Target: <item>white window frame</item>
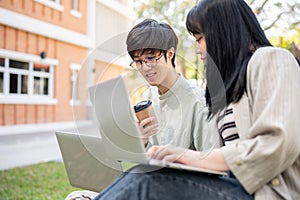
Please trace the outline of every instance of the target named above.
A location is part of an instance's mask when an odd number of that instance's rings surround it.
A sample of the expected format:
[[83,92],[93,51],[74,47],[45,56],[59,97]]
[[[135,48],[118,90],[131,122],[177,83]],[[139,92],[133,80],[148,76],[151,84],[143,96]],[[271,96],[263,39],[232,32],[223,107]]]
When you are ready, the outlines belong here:
[[73,14],[74,17],[81,18],[82,15],[79,10],[79,0],[72,0],[72,8],[70,12],[72,16]]
[[79,11],[79,0],[72,0],[72,10]]
[[[3,72],[3,93],[0,93],[0,104],[57,104],[57,99],[54,98],[54,67],[58,65],[58,60],[49,58],[43,59],[42,60],[39,56],[28,54],[2,49],[0,49],[0,57],[5,59],[5,67],[0,67],[0,71]],[[21,75],[28,75],[28,83],[27,94],[15,94],[9,93],[9,83],[10,85],[9,76],[11,73]],[[41,95],[33,94],[34,80],[35,75],[37,77],[44,77],[48,78],[48,95]],[[14,68],[9,68],[9,59],[24,62],[29,62],[29,69],[27,70],[20,69]],[[49,65],[49,72],[42,72],[34,71],[33,67],[34,63],[46,65]]]
[[[43,90],[41,86],[45,85],[43,84],[45,83],[41,80],[44,80],[41,78],[48,78],[49,82],[50,82],[51,79],[53,79],[51,70],[53,70],[53,65],[49,65],[49,72],[42,72],[34,71],[34,69],[29,72],[32,72],[32,76],[29,78],[33,77],[33,81],[35,76],[40,78],[40,84],[39,93],[43,93]],[[49,95],[50,91],[51,93],[50,88],[48,84],[48,95]],[[53,97],[53,93],[49,96]],[[34,63],[32,62],[29,64],[31,65]],[[33,93],[33,95],[37,95],[35,94]],[[41,96],[46,96],[44,95],[43,95]]]
[[[23,75],[27,75],[29,79],[29,69],[27,70],[15,68],[9,68],[9,60],[6,56],[5,59],[5,63],[4,67],[0,66],[0,71],[2,71],[4,76],[4,80],[8,81],[10,80],[9,76],[5,76],[5,74],[9,74],[7,75],[13,74],[18,76],[17,94],[14,95],[27,95],[21,93],[21,76]],[[9,93],[9,85],[10,83],[4,81],[3,95]],[[28,65],[30,69],[30,63],[25,62],[28,64]],[[27,86],[27,91],[29,94],[29,89]],[[18,61],[20,60],[15,60]],[[29,83],[29,80],[28,81]]]
[[71,92],[72,90],[71,100],[69,101],[69,105],[72,106],[79,106],[81,103],[79,99],[78,98],[78,83],[77,79],[78,77],[78,73],[81,68],[81,65],[77,64],[72,64],[70,65],[71,73],[71,87],[72,85]]
[[52,8],[59,11],[63,11],[64,9],[64,7],[60,4],[60,0],[36,0],[34,1],[40,3],[44,5]]

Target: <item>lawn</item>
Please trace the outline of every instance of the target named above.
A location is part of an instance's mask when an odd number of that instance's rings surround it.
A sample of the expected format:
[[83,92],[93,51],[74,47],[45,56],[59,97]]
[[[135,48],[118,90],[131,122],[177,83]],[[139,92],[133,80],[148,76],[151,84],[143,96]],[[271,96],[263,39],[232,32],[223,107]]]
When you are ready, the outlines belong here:
[[65,169],[63,163],[57,162],[46,162],[48,163],[43,163],[24,167],[16,168],[8,170],[0,171],[0,199],[3,200],[63,200],[70,192],[79,189],[70,186]]

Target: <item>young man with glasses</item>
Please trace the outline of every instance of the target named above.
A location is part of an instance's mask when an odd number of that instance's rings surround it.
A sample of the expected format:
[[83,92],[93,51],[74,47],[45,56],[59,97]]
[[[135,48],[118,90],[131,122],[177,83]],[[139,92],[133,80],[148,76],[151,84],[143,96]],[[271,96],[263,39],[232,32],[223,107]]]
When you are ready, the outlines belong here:
[[152,102],[159,126],[150,124],[153,118],[149,118],[142,120],[139,124],[140,129],[144,137],[146,147],[153,145],[152,136],[157,134],[160,144],[172,144],[176,146],[198,150],[204,150],[206,145],[211,146],[205,142],[207,130],[207,112],[204,95],[204,91],[198,87],[192,85],[175,71],[175,56],[177,47],[178,39],[172,28],[167,23],[159,23],[152,19],[146,19],[132,28],[127,37],[126,43],[128,52],[133,60],[129,65],[138,71],[151,86],[144,94],[143,98]]
[[[207,133],[207,110],[205,102],[204,91],[197,87],[190,84],[181,76],[175,71],[175,56],[178,40],[177,36],[173,30],[168,24],[160,23],[151,19],[147,19],[132,28],[127,37],[126,43],[128,52],[133,60],[130,65],[133,69],[138,70],[144,78],[151,86],[144,94],[143,98],[152,101],[153,107],[157,118],[158,124],[151,124],[153,118],[147,118],[138,123],[144,139],[145,146],[149,148],[152,144],[151,136],[155,134],[160,134],[160,144],[165,144],[169,143],[179,147],[188,148],[195,150],[201,150],[209,148],[211,145],[208,138],[205,134]],[[99,194],[89,191],[76,191],[69,194],[65,200],[85,200],[92,199]]]

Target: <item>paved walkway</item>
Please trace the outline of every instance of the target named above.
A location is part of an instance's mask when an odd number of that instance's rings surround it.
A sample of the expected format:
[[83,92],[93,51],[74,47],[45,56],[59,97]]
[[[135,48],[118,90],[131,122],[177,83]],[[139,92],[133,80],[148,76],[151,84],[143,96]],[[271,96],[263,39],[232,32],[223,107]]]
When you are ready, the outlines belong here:
[[6,169],[43,162],[55,160],[61,160],[61,156],[60,153],[54,132],[46,132],[42,133],[38,133],[20,135],[6,136],[0,136],[0,170]]
[[[0,170],[8,169],[22,166],[34,164],[42,162],[53,161],[62,161],[61,154],[58,145],[55,134],[55,130],[51,131],[39,132],[22,134],[8,135],[0,135]],[[85,131],[94,136],[94,127],[85,127],[84,130]],[[75,129],[64,130],[64,131],[75,132]]]

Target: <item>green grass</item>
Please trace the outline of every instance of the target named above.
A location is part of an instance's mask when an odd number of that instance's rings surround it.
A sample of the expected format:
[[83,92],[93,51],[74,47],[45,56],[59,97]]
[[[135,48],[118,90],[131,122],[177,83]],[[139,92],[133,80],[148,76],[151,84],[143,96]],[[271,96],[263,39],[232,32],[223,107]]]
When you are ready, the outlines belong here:
[[0,199],[3,200],[63,200],[71,192],[75,190],[79,190],[78,188],[72,187],[69,183],[65,169],[63,163],[53,162],[44,163],[23,167],[0,171]]

